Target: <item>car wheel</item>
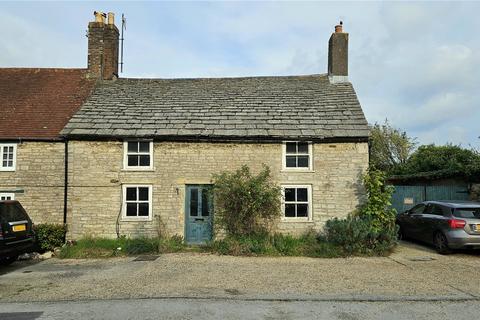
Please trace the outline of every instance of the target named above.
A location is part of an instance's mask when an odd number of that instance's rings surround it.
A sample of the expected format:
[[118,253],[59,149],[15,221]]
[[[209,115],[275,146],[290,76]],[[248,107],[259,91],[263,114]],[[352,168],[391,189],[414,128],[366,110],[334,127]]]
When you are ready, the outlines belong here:
[[14,255],[16,256],[10,256],[4,257],[0,259],[0,265],[6,266],[11,264],[17,260],[18,256],[19,255]]
[[434,236],[434,244],[436,251],[440,254],[448,254],[452,252],[448,246],[448,242],[446,237],[443,233],[439,232],[436,232]]

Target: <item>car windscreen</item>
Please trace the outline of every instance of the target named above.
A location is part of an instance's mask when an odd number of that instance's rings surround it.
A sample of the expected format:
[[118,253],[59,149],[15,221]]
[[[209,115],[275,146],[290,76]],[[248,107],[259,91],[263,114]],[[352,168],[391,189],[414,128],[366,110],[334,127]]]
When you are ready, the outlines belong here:
[[6,223],[14,221],[18,221],[27,220],[27,217],[22,208],[18,203],[9,204],[3,203],[4,204],[0,204],[0,218],[1,222]]
[[455,217],[464,218],[473,218],[480,219],[480,208],[456,208],[453,212],[453,214]]

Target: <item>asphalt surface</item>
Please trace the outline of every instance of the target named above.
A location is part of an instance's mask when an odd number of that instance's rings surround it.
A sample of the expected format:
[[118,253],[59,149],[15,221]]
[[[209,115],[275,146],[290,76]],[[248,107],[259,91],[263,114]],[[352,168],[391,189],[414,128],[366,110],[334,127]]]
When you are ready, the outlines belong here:
[[480,252],[461,252],[447,256],[437,255],[431,248],[405,242],[389,257],[333,259],[316,259],[300,257],[237,257],[192,253],[162,255],[152,261],[137,261],[133,258],[124,258],[101,260],[69,260],[51,259],[40,262],[16,262],[11,266],[0,270],[0,319],[114,319],[192,319],[285,319],[304,318],[347,319],[472,319],[472,315],[480,314]]
[[480,305],[469,302],[353,302],[323,301],[298,301],[294,302],[278,301],[260,301],[197,299],[132,299],[128,300],[101,300],[77,302],[39,303],[22,303],[0,304],[0,319],[30,320],[37,319],[110,319],[114,320],[123,319],[288,319],[337,319],[341,320],[368,319],[454,319],[458,320],[467,319],[472,320],[480,311]]

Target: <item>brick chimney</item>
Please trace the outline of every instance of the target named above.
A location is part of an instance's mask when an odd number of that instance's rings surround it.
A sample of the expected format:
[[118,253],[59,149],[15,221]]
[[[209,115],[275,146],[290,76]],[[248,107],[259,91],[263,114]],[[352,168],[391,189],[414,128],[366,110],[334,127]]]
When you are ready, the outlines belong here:
[[114,13],[108,13],[108,17],[107,24],[105,21],[106,15],[105,13],[94,11],[95,21],[89,23],[88,28],[88,77],[106,80],[110,80],[118,77],[118,62],[119,40],[119,31],[114,22]]
[[329,40],[328,63],[328,75],[331,83],[335,83],[348,82],[348,33],[343,32],[343,22],[340,20],[340,24],[335,26],[335,32],[331,36]]

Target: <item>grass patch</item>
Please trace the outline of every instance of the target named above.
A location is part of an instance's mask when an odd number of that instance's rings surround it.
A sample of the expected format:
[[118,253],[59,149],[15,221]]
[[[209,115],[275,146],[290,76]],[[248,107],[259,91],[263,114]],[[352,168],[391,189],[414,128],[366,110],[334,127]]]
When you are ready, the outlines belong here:
[[181,236],[174,236],[167,238],[128,238],[122,237],[117,239],[101,238],[83,238],[70,245],[66,245],[61,248],[59,258],[106,258],[128,256],[134,256],[144,254],[154,254],[174,252],[179,252],[185,249],[185,245]]
[[132,239],[124,238],[115,239],[95,238],[84,238],[77,241],[72,245],[65,245],[61,250],[59,258],[105,258],[131,256],[146,254],[154,254],[184,252],[206,252],[223,255],[244,256],[300,256],[324,258],[337,258],[351,256],[385,256],[391,252],[392,247],[377,245],[374,250],[363,250],[361,246],[353,251],[351,247],[330,241],[313,233],[308,233],[299,237],[281,234],[246,236],[227,236],[226,238],[213,241],[204,246],[187,246],[181,236],[176,236],[165,238],[136,238]]

